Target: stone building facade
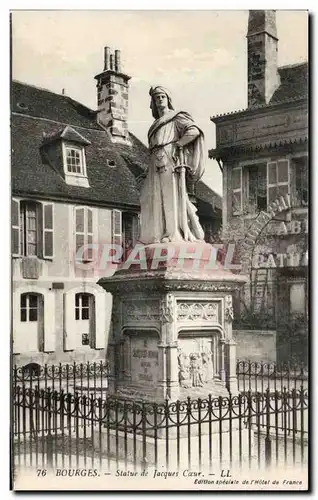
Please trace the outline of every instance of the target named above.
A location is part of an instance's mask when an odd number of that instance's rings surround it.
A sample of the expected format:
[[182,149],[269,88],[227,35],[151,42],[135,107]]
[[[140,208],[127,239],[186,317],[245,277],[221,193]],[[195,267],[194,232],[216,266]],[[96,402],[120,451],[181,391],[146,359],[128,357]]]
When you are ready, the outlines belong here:
[[[96,284],[100,277],[113,274],[125,252],[137,242],[139,227],[139,177],[148,164],[148,150],[128,129],[128,82],[130,78],[121,71],[119,50],[112,54],[106,46],[103,72],[97,75],[97,110],[92,110],[67,96],[22,83],[13,81],[11,88],[12,200],[12,350],[16,364],[82,361],[105,359],[107,341],[111,326],[112,296]],[[197,199],[199,214],[209,228],[219,228],[221,219],[221,198],[200,182]],[[111,243],[123,248],[123,255],[106,265],[103,253]],[[92,245],[86,252],[81,253],[82,245]]]
[[[211,118],[216,126],[216,148],[209,151],[209,156],[218,160],[223,169],[223,223],[224,237],[236,243],[238,248],[237,258],[248,268],[250,280],[236,301],[235,307],[237,320],[241,319],[241,327],[247,326],[249,317],[251,327],[257,330],[277,329],[277,358],[292,359],[304,358],[306,353],[300,354],[300,338],[293,343],[287,335],[292,335],[293,325],[297,323],[305,338],[308,313],[308,205],[309,198],[308,183],[308,63],[301,63],[278,68],[277,61],[278,42],[275,11],[249,11],[247,39],[248,73],[248,107],[241,111],[229,113]],[[266,342],[263,353],[264,359],[268,357]]]

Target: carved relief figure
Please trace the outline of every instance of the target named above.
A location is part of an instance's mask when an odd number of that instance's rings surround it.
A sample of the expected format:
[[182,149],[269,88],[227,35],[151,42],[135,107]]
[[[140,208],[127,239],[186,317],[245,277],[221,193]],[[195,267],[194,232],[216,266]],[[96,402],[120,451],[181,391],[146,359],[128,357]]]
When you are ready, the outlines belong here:
[[191,353],[190,356],[190,367],[192,386],[195,387],[202,387],[204,384],[203,378],[204,376],[202,366],[202,360],[200,354],[196,353]]
[[231,295],[227,295],[225,298],[225,318],[228,322],[232,322],[234,318],[234,315],[232,303],[232,297]]
[[190,366],[188,357],[179,349],[178,352],[179,352],[178,356],[179,378],[180,387],[187,388],[191,387],[190,372]]
[[155,120],[148,132],[148,137],[151,160],[141,194],[141,230],[140,241],[145,244],[162,242],[193,241],[204,239],[204,232],[199,222],[195,206],[190,202],[186,187],[186,181],[197,182],[204,173],[204,135],[186,111],[175,111],[172,105],[171,98],[167,90],[160,86],[150,88],[152,114]]
[[206,383],[212,380],[213,378],[213,368],[212,353],[204,352],[201,353],[202,360],[203,380]]

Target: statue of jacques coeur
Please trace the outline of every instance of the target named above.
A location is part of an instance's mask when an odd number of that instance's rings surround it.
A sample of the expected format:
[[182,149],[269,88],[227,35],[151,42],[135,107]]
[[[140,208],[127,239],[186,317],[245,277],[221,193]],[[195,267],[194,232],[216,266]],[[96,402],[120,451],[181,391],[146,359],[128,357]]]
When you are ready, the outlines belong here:
[[193,181],[197,182],[204,173],[204,138],[203,133],[194,122],[191,116],[186,111],[175,111],[172,105],[171,98],[167,90],[160,86],[150,88],[152,114],[155,119],[148,133],[149,148],[151,155],[151,160],[141,194],[141,230],[140,241],[145,244],[164,242],[193,241],[199,241],[204,239],[204,232],[200,225],[195,206],[190,202],[185,185],[184,169],[175,167],[185,165],[189,168]]

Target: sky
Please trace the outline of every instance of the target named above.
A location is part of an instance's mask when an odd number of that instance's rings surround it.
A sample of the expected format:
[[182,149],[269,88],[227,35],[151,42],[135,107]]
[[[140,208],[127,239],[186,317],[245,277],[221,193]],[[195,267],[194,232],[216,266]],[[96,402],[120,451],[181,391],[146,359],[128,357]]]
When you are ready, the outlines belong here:
[[[170,90],[174,107],[190,112],[206,136],[206,150],[215,147],[215,125],[209,120],[212,115],[241,109],[247,107],[247,62],[246,39],[248,10],[206,11],[105,11],[47,11],[15,11],[12,15],[12,75],[14,79],[61,93],[64,88],[67,95],[93,109],[97,107],[97,94],[95,76],[103,70],[103,46],[121,50],[122,71],[130,76],[128,129],[145,143],[148,130],[153,120],[149,106],[149,86],[161,84]],[[278,65],[282,66],[307,60],[307,11],[283,11],[277,12],[278,52]],[[218,164],[208,159],[203,180],[218,193],[222,194],[222,179]]]

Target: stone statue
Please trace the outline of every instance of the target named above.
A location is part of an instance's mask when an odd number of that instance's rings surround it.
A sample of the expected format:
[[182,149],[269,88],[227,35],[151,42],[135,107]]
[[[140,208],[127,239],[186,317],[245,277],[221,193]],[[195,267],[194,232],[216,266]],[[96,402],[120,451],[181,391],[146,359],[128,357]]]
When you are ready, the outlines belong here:
[[151,155],[151,159],[142,190],[141,195],[141,228],[140,241],[145,244],[164,242],[193,241],[202,241],[205,237],[197,215],[195,206],[190,202],[186,187],[186,175],[191,178],[191,182],[197,182],[204,173],[204,135],[187,112],[174,110],[169,92],[161,86],[157,86],[150,89],[152,115],[155,119],[148,133],[149,148]]

